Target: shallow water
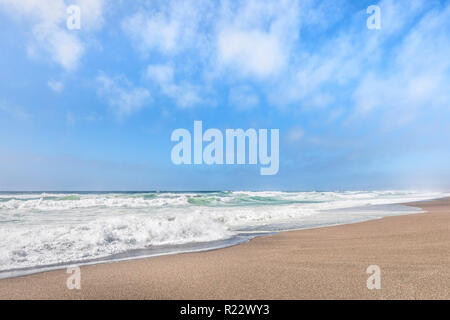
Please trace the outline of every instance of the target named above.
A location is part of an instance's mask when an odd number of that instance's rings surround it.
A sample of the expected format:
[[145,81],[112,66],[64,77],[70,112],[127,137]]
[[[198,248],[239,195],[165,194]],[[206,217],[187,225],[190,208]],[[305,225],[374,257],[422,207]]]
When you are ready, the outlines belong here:
[[227,246],[242,242],[258,235],[286,230],[311,228],[356,222],[403,214],[419,212],[414,208],[392,204],[443,197],[447,194],[396,191],[354,192],[223,192],[152,193],[0,193],[0,277],[23,274],[42,268],[54,268],[75,263],[79,264],[144,257],[181,252],[205,250]]

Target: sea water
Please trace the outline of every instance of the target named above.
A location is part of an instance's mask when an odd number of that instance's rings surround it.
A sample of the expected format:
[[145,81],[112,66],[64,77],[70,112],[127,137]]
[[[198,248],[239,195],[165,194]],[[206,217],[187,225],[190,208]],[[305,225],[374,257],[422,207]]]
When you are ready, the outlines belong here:
[[69,193],[0,193],[0,278],[60,267],[71,264],[81,264],[202,250],[224,247],[245,241],[256,236],[287,230],[311,228],[358,222],[395,215],[415,213],[418,209],[397,204],[412,201],[432,199],[448,195],[436,192],[388,191],[302,192],[222,192],[175,192]]

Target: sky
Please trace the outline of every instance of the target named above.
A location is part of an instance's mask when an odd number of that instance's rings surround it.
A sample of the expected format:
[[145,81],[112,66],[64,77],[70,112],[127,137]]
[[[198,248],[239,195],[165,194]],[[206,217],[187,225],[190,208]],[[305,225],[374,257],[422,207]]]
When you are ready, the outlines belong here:
[[[450,189],[450,1],[435,0],[329,1],[303,0],[193,1],[55,0],[0,0],[0,191],[135,190],[361,190],[384,189]],[[261,176],[258,165],[173,165],[170,152],[176,143],[169,139],[176,128],[192,129],[195,120],[202,121],[205,129],[280,129],[279,173],[271,176]],[[377,4],[380,9],[380,29],[368,29],[366,8]],[[81,29],[68,29],[69,5],[80,7]]]

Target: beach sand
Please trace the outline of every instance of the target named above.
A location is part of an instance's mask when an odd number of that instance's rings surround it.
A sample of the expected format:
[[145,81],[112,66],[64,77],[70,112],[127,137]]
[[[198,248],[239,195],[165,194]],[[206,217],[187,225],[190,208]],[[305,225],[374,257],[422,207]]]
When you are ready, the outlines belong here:
[[[81,267],[81,290],[68,290],[66,286],[68,275],[65,270],[52,271],[18,278],[0,280],[0,299],[450,299],[450,198],[410,204],[421,208],[428,213],[392,217],[354,224],[307,230],[284,232],[271,236],[257,238],[240,245],[206,252],[190,253]],[[378,265],[381,269],[381,290],[368,290],[366,286],[366,268],[371,265]]]

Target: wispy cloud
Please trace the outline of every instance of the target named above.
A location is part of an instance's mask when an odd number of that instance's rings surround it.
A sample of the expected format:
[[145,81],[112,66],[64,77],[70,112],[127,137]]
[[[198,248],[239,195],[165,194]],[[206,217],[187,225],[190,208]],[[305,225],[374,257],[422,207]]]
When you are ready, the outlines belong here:
[[237,74],[254,76],[259,78],[273,75],[279,72],[289,63],[290,51],[294,42],[298,39],[300,23],[299,9],[300,5],[298,1],[252,1],[235,4],[224,0],[219,16],[217,30],[217,56],[220,64],[230,68]]
[[227,30],[220,33],[218,41],[219,60],[221,64],[232,68],[235,72],[237,71],[245,75],[249,74],[261,77],[268,76],[280,70],[284,63],[284,53],[277,38],[269,34],[258,31],[250,31],[250,32],[235,30]]
[[[385,0],[370,2],[381,7],[381,30],[369,30],[366,26],[368,2],[341,0],[220,0],[216,1],[198,0],[109,1],[103,0],[0,0],[1,16],[8,17],[2,26],[12,35],[4,39],[6,44],[0,51],[4,64],[1,99],[15,104],[0,104],[0,119],[4,119],[4,135],[17,128],[16,141],[28,145],[28,133],[35,133],[36,147],[48,147],[48,136],[61,133],[55,122],[74,126],[68,139],[106,155],[114,154],[112,149],[98,149],[96,139],[86,139],[85,128],[94,135],[108,129],[112,136],[123,137],[124,132],[107,125],[109,118],[98,105],[104,105],[120,119],[126,119],[127,133],[135,137],[142,126],[151,127],[153,131],[142,138],[141,143],[155,142],[162,148],[158,152],[129,149],[165,166],[171,143],[161,138],[174,126],[189,123],[194,117],[218,128],[247,127],[279,127],[283,138],[281,149],[287,186],[299,181],[315,183],[320,175],[325,186],[332,180],[340,184],[355,179],[361,172],[360,182],[371,176],[370,169],[382,182],[382,172],[417,171],[435,166],[449,173],[447,140],[450,135],[450,59],[450,0]],[[67,7],[70,3],[81,6],[81,30],[66,29]],[[30,64],[22,61],[20,53],[25,48],[36,63],[49,63],[57,68],[30,68]],[[34,128],[22,120],[31,118],[40,125]],[[91,53],[93,44],[103,48],[102,52]],[[53,144],[54,152],[66,146]],[[146,106],[158,106],[143,112]],[[218,108],[201,108],[214,105]]]
[[184,82],[179,84],[175,82],[174,75],[174,70],[172,66],[168,64],[161,64],[157,65],[149,65],[147,68],[146,77],[151,80],[155,82],[160,88],[163,94],[175,100],[176,104],[180,107],[189,107],[198,104],[202,102],[202,97],[201,99],[197,92],[199,90],[192,85],[188,83]]
[[143,54],[147,54],[152,51],[157,51],[171,56],[182,52],[187,49],[202,47],[204,41],[207,41],[204,28],[207,26],[210,20],[209,12],[214,5],[212,2],[201,0],[173,0],[169,1],[153,1],[149,8],[145,9],[141,7],[139,11],[124,19],[121,26],[128,36],[132,39],[133,43]]
[[150,100],[150,93],[147,89],[139,87],[135,87],[130,81],[123,76],[114,77],[110,77],[104,74],[100,74],[96,79],[98,86],[98,93],[114,111],[119,116],[127,116],[143,108]]
[[[366,28],[366,8],[353,5],[350,15],[345,9],[349,4],[345,2],[288,0],[282,1],[221,1],[215,5],[203,3],[173,1],[159,2],[126,18],[122,27],[140,52],[154,52],[163,63],[147,66],[146,75],[158,84],[161,92],[175,100],[178,106],[198,105],[202,101],[204,93],[196,88],[208,88],[213,91],[222,89],[224,78],[229,89],[228,102],[250,106],[257,105],[261,97],[274,106],[286,105],[295,107],[328,109],[345,105],[357,114],[404,105],[414,109],[414,106],[448,102],[449,71],[446,56],[450,46],[448,15],[450,4],[424,0],[404,1],[383,0],[377,4],[381,7],[382,29],[374,31]],[[258,93],[246,93],[238,87],[258,87]],[[315,28],[320,31],[321,37],[316,37]],[[184,65],[189,56],[189,69]]]
[[450,41],[449,37],[450,31],[450,4],[440,10],[433,10],[424,15],[402,39],[392,52],[390,59],[387,63],[387,67],[375,69],[361,77],[353,96],[356,111],[358,115],[367,115],[373,112],[382,112],[388,115],[387,119],[393,120],[398,124],[406,123],[418,117],[425,112],[430,112],[437,109],[443,111],[448,108],[450,101],[450,61],[447,56],[450,51]]
[[32,114],[26,111],[25,111],[21,108],[7,103],[3,101],[0,101],[0,113],[6,114],[7,115],[17,120],[29,120],[33,118]]
[[28,45],[27,52],[31,58],[40,59],[45,59],[48,55],[52,61],[59,65],[67,71],[72,71],[77,68],[86,49],[85,43],[82,39],[81,33],[74,30],[67,30],[66,23],[68,17],[67,8],[71,5],[77,5],[80,7],[82,19],[82,31],[86,33],[97,30],[102,26],[103,22],[102,9],[104,0],[76,0],[72,1],[58,0],[25,0],[21,1],[9,0],[0,0],[0,10],[4,10],[20,23],[29,23],[31,31],[31,39]]
[[50,89],[56,92],[61,92],[64,88],[64,84],[62,82],[58,81],[49,80],[47,83]]

